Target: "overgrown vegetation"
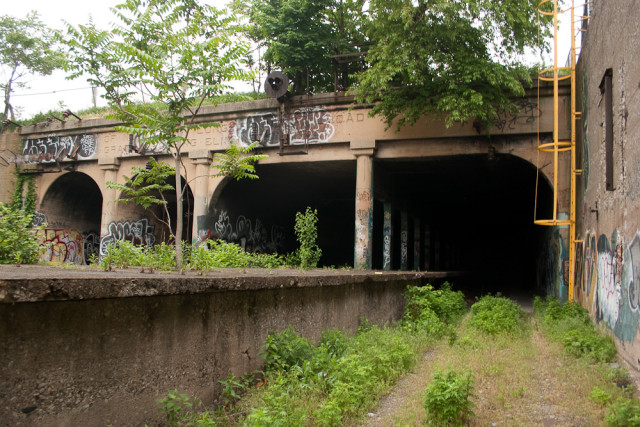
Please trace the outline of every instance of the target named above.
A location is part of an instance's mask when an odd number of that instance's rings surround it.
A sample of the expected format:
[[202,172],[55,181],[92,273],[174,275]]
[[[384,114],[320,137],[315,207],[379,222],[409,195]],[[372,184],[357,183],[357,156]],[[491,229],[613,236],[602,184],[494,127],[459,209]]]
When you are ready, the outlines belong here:
[[[215,420],[211,420],[212,414],[206,411],[198,421],[198,425],[241,424],[256,426],[340,425],[360,419],[395,382],[414,365],[423,352],[433,344],[443,329],[430,327],[425,318],[417,313],[416,307],[424,307],[432,313],[447,313],[440,318],[436,316],[433,320],[446,326],[458,320],[464,311],[461,304],[464,300],[461,293],[452,291],[448,285],[443,290],[435,290],[430,286],[418,289],[409,287],[406,294],[409,311],[415,320],[406,317],[398,327],[381,327],[369,324],[364,318],[356,334],[350,337],[337,330],[324,331],[318,344],[314,345],[292,328],[272,332],[267,338],[261,354],[265,361],[264,370],[254,375],[252,380],[230,377],[222,382],[225,405],[219,409]],[[234,406],[226,404],[235,400],[243,396]],[[193,419],[184,415],[185,423]],[[408,326],[415,321],[416,326]]]
[[11,263],[22,264],[33,264],[38,262],[42,249],[37,239],[36,234],[40,227],[31,227],[33,214],[27,214],[22,210],[0,203],[0,263],[5,264]]
[[478,330],[485,333],[493,335],[504,333],[519,333],[524,331],[525,327],[525,316],[521,307],[513,300],[496,295],[497,296],[487,295],[483,297],[471,307],[472,318],[471,319],[471,325]]
[[298,250],[297,255],[300,261],[300,267],[304,269],[315,268],[319,262],[322,252],[316,243],[317,237],[317,224],[318,220],[317,211],[307,207],[305,213],[297,212],[295,218],[295,233],[300,246]]
[[474,405],[470,399],[474,397],[473,376],[470,372],[466,372],[460,373],[450,369],[443,371],[436,371],[431,382],[427,388],[425,394],[424,407],[429,414],[431,420],[435,425],[442,426],[448,425],[453,426],[461,426],[474,415],[472,409]]

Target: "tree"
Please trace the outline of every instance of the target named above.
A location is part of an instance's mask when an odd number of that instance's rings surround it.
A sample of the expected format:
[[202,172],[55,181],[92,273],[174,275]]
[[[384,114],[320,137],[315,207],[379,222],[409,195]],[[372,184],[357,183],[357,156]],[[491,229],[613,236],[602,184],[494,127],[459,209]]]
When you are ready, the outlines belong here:
[[322,91],[333,90],[333,68],[331,56],[337,53],[346,53],[347,49],[354,50],[352,44],[363,40],[363,33],[355,31],[358,14],[362,11],[363,0],[254,0],[247,3],[236,1],[235,7],[246,14],[253,25],[248,33],[261,47],[265,46],[264,61],[281,69],[292,78],[294,92],[299,94],[304,92],[307,85],[307,73],[309,77],[309,90],[314,91]]
[[[189,142],[189,132],[205,127],[218,125],[197,123],[196,116],[205,101],[228,90],[230,80],[247,80],[247,73],[241,68],[241,62],[248,49],[248,44],[240,39],[236,17],[194,0],[126,0],[112,10],[120,22],[112,31],[97,30],[92,23],[76,28],[67,24],[67,36],[65,41],[69,48],[69,68],[72,72],[71,79],[86,73],[91,84],[106,90],[104,97],[115,111],[111,117],[123,122],[115,129],[137,136],[147,145],[167,144],[167,153],[174,158],[176,202],[176,262],[179,269],[182,264],[181,244],[183,215],[182,202],[188,186],[182,184],[182,176],[188,181],[182,158],[182,150]],[[137,102],[135,95],[141,87],[148,103]]]
[[417,0],[370,0],[370,23],[366,29],[372,41],[367,58],[370,67],[359,75],[354,92],[359,103],[375,103],[371,113],[383,115],[389,127],[395,118],[399,118],[398,127],[415,122],[426,113],[444,114],[447,125],[473,119],[483,125],[489,125],[501,111],[516,109],[509,97],[525,95],[523,85],[531,82],[530,72],[523,64],[523,56],[527,48],[535,47],[549,32],[549,17],[543,17],[540,26],[536,18],[538,0],[441,0],[437,1]]
[[15,112],[11,100],[11,94],[18,88],[28,88],[27,83],[22,79],[31,74],[49,75],[56,69],[62,68],[65,63],[65,56],[56,46],[53,30],[48,29],[40,20],[36,11],[32,11],[23,20],[6,15],[0,16],[0,65],[6,69],[6,78],[0,83],[0,87],[4,95],[4,119],[15,120]]

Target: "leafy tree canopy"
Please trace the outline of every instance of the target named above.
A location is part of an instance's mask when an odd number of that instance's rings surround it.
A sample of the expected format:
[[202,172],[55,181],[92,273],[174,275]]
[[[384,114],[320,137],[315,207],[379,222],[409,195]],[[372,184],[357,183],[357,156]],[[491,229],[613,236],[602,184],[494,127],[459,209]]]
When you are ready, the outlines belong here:
[[114,111],[112,117],[124,123],[115,129],[138,137],[145,145],[167,146],[167,154],[173,155],[176,183],[176,262],[181,267],[182,211],[182,200],[187,187],[181,184],[182,175],[188,180],[180,152],[189,141],[190,132],[213,124],[203,124],[196,121],[197,114],[205,101],[228,90],[230,81],[247,79],[247,74],[240,64],[248,49],[248,43],[241,40],[236,17],[194,0],[126,0],[112,10],[120,22],[110,31],[99,30],[91,23],[75,28],[68,24],[66,42],[69,48],[69,68],[72,78],[85,74],[92,84],[105,90],[105,98]]
[[65,61],[65,56],[56,46],[53,30],[48,29],[40,20],[36,11],[32,11],[26,17],[21,19],[6,15],[0,16],[0,65],[4,72],[5,77],[0,82],[0,87],[4,95],[4,114],[3,119],[10,118],[16,120],[14,108],[11,102],[11,94],[17,89],[22,89],[28,87],[25,78],[32,74],[49,75],[56,69],[63,68]]
[[358,101],[370,103],[380,100],[373,108],[373,113],[383,115],[390,126],[395,118],[399,117],[398,126],[414,122],[426,112],[444,113],[448,126],[457,121],[477,120],[486,125],[494,120],[501,110],[513,108],[509,96],[524,95],[523,83],[531,83],[530,74],[522,62],[527,48],[535,47],[548,33],[548,17],[539,25],[537,18],[537,0],[417,0],[373,0],[368,3],[371,23],[367,28],[373,41],[367,57],[370,67],[358,76],[358,83],[354,91]]
[[357,31],[360,13],[365,0],[252,0],[247,3],[236,1],[235,7],[245,13],[252,23],[249,35],[262,46],[266,48],[263,58],[267,63],[281,69],[294,80],[293,92],[302,94],[307,86],[306,75],[310,76],[309,87],[310,91],[325,91],[333,89],[334,73],[331,56],[338,53],[346,53],[355,49],[353,45],[364,42],[364,33]]

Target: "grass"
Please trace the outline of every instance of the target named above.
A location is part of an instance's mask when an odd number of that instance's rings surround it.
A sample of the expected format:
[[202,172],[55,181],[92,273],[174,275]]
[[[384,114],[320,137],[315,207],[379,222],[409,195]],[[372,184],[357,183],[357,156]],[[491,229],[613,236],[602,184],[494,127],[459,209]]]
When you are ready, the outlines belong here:
[[[408,303],[404,321],[397,326],[381,328],[363,323],[357,335],[348,338],[338,331],[325,331],[319,346],[313,346],[290,330],[274,335],[264,349],[269,363],[265,371],[249,378],[218,411],[195,414],[201,425],[280,425],[284,426],[311,425],[380,426],[441,425],[445,418],[429,414],[425,408],[443,408],[462,415],[446,418],[447,425],[625,425],[640,426],[640,402],[635,400],[628,373],[603,358],[608,341],[593,338],[593,326],[583,311],[553,302],[545,306],[537,301],[536,316],[526,313],[502,297],[484,297],[464,316],[458,305],[463,296],[445,286],[441,291],[426,286],[407,290]],[[576,325],[589,343],[578,352],[572,350],[575,342],[582,343],[582,337],[572,333],[569,343],[564,335]],[[455,380],[471,393],[461,393],[452,400],[446,400]],[[231,377],[222,385],[241,384]],[[441,382],[438,387],[430,386],[434,378]]]

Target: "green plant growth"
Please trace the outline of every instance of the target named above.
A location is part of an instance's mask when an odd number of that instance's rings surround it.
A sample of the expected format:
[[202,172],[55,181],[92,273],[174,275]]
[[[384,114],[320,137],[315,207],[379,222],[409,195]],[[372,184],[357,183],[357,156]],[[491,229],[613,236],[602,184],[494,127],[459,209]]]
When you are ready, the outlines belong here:
[[442,371],[437,371],[427,388],[425,393],[424,406],[428,413],[431,421],[436,425],[441,426],[461,426],[472,417],[474,416],[472,409],[474,405],[470,399],[474,397],[473,376],[470,372],[459,373],[450,369]]
[[524,332],[525,326],[525,314],[521,307],[514,301],[504,297],[487,295],[479,299],[471,308],[472,317],[471,324],[475,329],[491,335],[503,334],[504,333],[511,334]]
[[254,150],[258,147],[260,141],[256,141],[245,147],[243,147],[236,143],[232,144],[226,149],[224,153],[216,153],[213,159],[218,162],[214,162],[211,167],[218,170],[218,173],[212,176],[222,176],[229,177],[238,181],[242,179],[258,179],[259,177],[256,173],[255,164],[264,159],[268,158],[268,155],[260,154],[252,154]]
[[567,353],[577,358],[584,358],[595,361],[608,362],[615,358],[617,351],[611,337],[603,335],[596,330],[590,319],[587,311],[576,303],[562,303],[550,296],[545,300],[538,297],[534,300],[534,312],[537,318],[541,320],[544,330],[550,339],[561,343]]
[[295,218],[295,233],[300,246],[298,250],[298,254],[300,261],[300,268],[305,269],[316,268],[322,254],[321,250],[317,245],[317,224],[318,220],[317,211],[307,207],[305,213],[297,212]]
[[314,351],[313,347],[309,340],[297,334],[293,328],[290,327],[281,332],[273,332],[269,334],[262,349],[263,351],[260,355],[264,360],[264,370],[268,373],[284,372],[289,370],[295,366],[301,367],[303,362],[310,359],[313,355]]
[[132,177],[124,177],[125,183],[121,184],[109,181],[106,184],[107,188],[119,190],[121,196],[117,201],[124,204],[133,203],[146,209],[148,209],[153,206],[161,206],[164,210],[164,218],[158,216],[153,209],[147,211],[158,221],[166,226],[170,234],[174,235],[171,222],[171,218],[167,207],[168,203],[165,197],[165,192],[171,191],[175,191],[174,186],[167,184],[167,180],[175,175],[175,169],[163,162],[157,162],[153,157],[149,157],[148,163],[149,167],[142,168],[136,167],[132,167]]
[[186,421],[190,418],[194,418],[194,415],[191,411],[193,404],[185,393],[179,393],[178,390],[169,390],[167,397],[156,400],[162,405],[159,411],[164,412],[166,416],[166,421],[168,426],[178,426],[187,425]]
[[22,264],[33,264],[38,262],[41,253],[44,248],[39,244],[36,234],[41,227],[31,227],[32,221],[32,215],[25,212],[0,203],[0,263],[5,264],[13,263]]
[[[228,91],[230,81],[251,79],[241,64],[250,46],[242,38],[236,17],[199,2],[188,0],[126,0],[112,9],[118,22],[108,31],[97,29],[92,22],[76,27],[68,25],[65,40],[68,49],[68,69],[72,78],[88,75],[87,80],[94,86],[104,89],[104,96],[113,112],[110,116],[123,124],[116,126],[116,130],[133,135],[145,146],[152,146],[172,157],[176,183],[175,249],[177,268],[182,268],[183,199],[188,186],[182,184],[182,176],[188,182],[187,170],[183,164],[183,152],[190,142],[191,132],[219,124],[198,122],[196,118],[205,102]],[[141,96],[145,102],[138,102]]]
[[441,335],[447,331],[446,326],[454,324],[464,315],[467,310],[467,305],[465,301],[463,293],[459,291],[453,291],[450,284],[446,282],[437,291],[429,284],[422,287],[408,286],[405,294],[406,304],[403,323],[406,327],[415,328],[424,328],[434,335]]

